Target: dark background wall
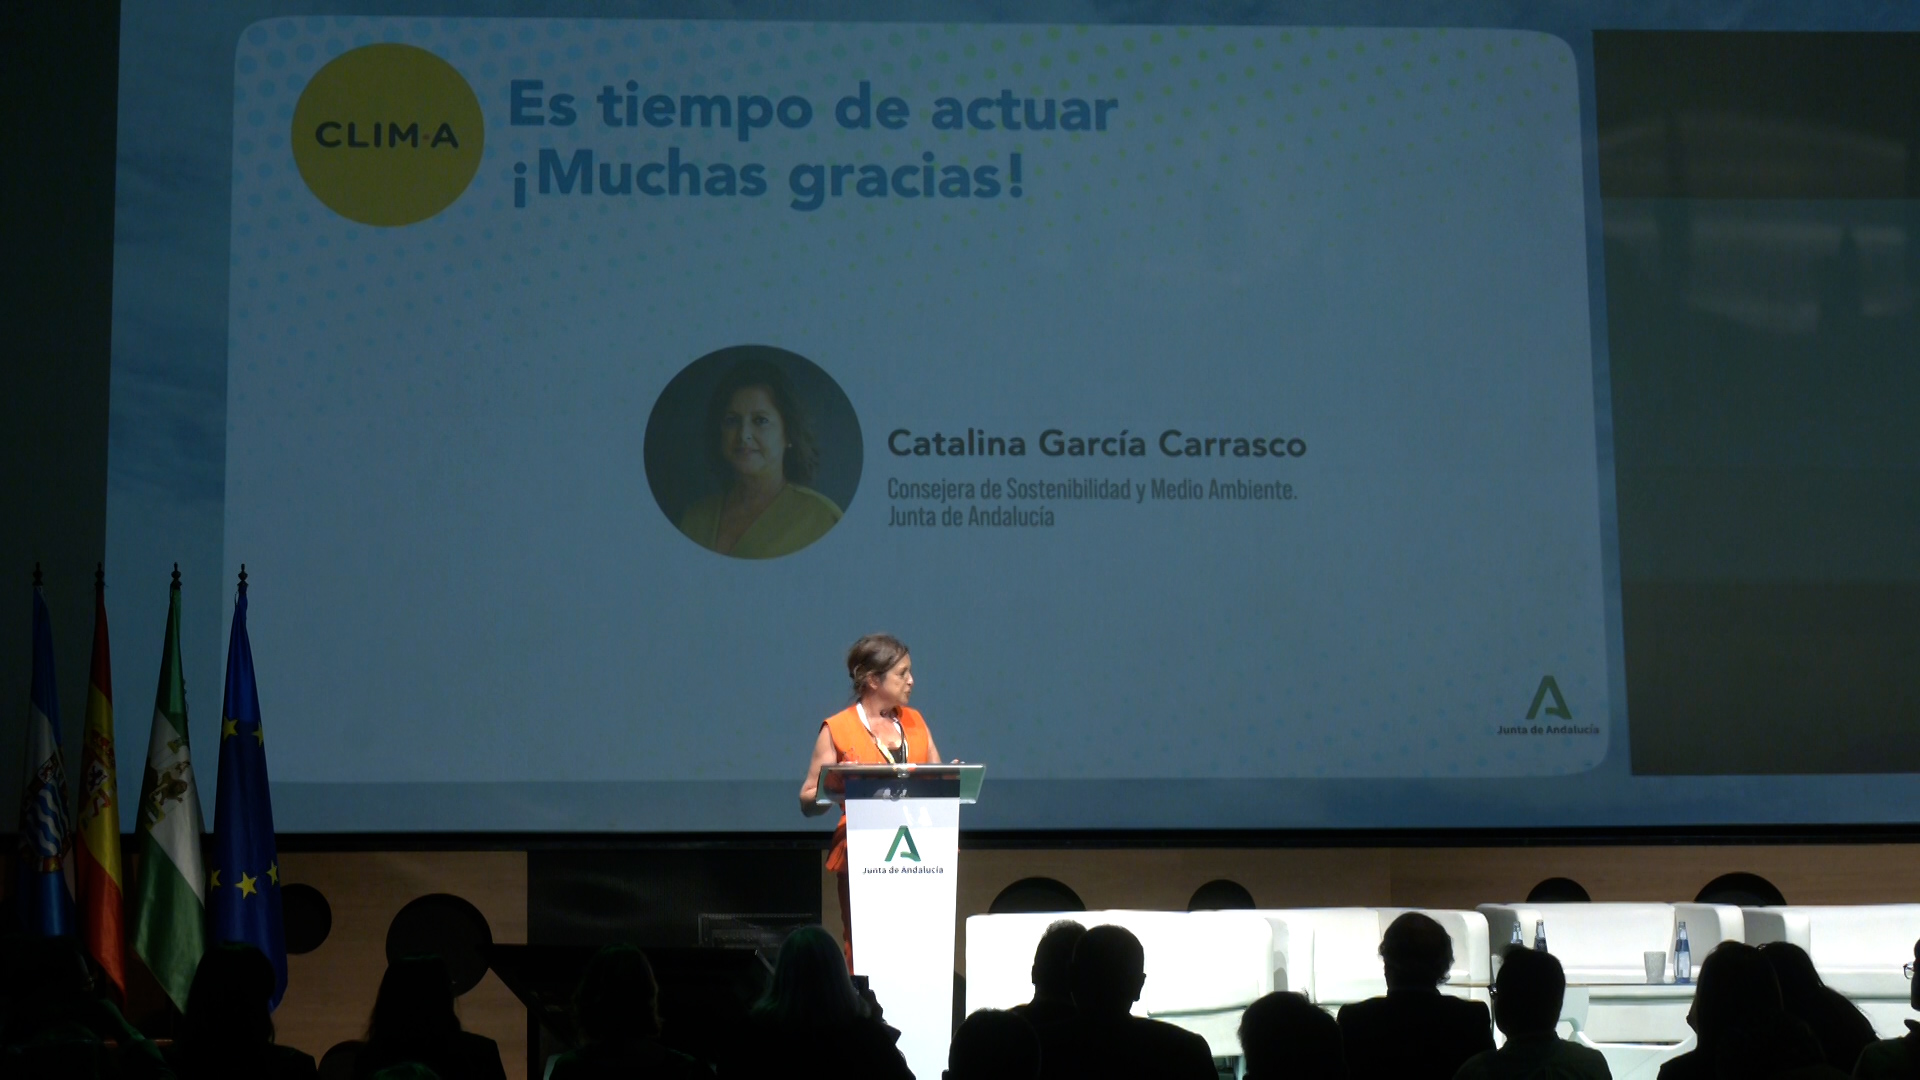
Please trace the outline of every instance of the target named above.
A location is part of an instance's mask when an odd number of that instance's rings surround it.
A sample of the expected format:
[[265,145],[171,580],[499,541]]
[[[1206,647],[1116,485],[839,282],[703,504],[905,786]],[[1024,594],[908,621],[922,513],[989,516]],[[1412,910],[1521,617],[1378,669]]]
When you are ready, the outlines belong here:
[[1912,676],[1920,648],[1920,288],[1920,34],[1599,32],[1594,40],[1627,700],[1634,772],[1670,775],[1920,772],[1920,695]]
[[[0,324],[6,335],[0,397],[0,833],[12,833],[16,824],[30,667],[30,582],[34,561],[42,563],[53,624],[69,776],[76,765],[88,670],[93,572],[104,551],[119,4],[116,0],[63,0],[59,3],[11,3],[0,10],[0,162]],[[152,687],[131,665],[115,686],[120,756],[144,756]]]

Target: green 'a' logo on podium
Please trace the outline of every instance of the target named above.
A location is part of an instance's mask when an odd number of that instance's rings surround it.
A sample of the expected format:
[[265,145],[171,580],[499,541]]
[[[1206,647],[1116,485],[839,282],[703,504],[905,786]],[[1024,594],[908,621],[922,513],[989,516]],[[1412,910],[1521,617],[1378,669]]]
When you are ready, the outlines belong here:
[[884,861],[891,863],[898,853],[904,859],[918,863],[922,860],[908,827],[902,824],[897,831]]
[[[1538,687],[1526,716],[1527,721],[1536,720],[1543,711],[1546,715],[1565,720],[1572,720],[1572,714],[1552,674],[1543,677]],[[1552,704],[1547,704],[1550,698]]]

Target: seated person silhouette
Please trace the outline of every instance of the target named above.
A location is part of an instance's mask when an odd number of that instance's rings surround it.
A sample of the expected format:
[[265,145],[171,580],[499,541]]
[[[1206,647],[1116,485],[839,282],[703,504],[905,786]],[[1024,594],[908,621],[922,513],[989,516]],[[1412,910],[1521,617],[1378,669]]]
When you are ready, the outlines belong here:
[[1071,975],[1074,950],[1087,929],[1076,921],[1062,919],[1049,926],[1037,946],[1031,970],[1034,993],[1031,1002],[1015,1006],[1010,1010],[1025,1018],[1036,1030],[1071,1018],[1074,1014],[1071,992]]
[[1796,944],[1780,941],[1759,945],[1759,950],[1772,967],[1780,983],[1784,1008],[1788,1013],[1808,1025],[1821,1045],[1826,1063],[1850,1075],[1863,1049],[1876,1039],[1872,1022],[1846,996],[1824,984],[1808,954]]
[[[1912,1080],[1920,1075],[1920,1023],[1908,1018],[1905,1022],[1907,1032],[1905,1036],[1873,1042],[1863,1049],[1852,1072],[1854,1080]],[[1908,980],[1911,1008],[1920,1012],[1920,982],[1913,981],[1916,965],[1920,965],[1920,941],[1915,942],[1912,961],[1906,964],[1904,970]]]
[[1611,1074],[1603,1054],[1593,1048],[1560,1039],[1556,1030],[1566,987],[1563,965],[1552,955],[1517,945],[1508,947],[1494,987],[1494,1020],[1507,1040],[1501,1049],[1481,1052],[1466,1062],[1455,1075],[1455,1080],[1610,1080]]
[[968,1016],[955,1031],[950,1046],[948,1068],[942,1072],[943,1080],[1036,1080],[1040,1076],[1041,1046],[1032,1025],[1013,1011],[981,1009]]
[[1415,911],[1397,917],[1384,932],[1380,946],[1387,995],[1342,1006],[1337,1019],[1344,1037],[1347,1061],[1354,1080],[1448,1080],[1470,1056],[1494,1048],[1487,1005],[1442,994],[1438,987],[1447,977],[1454,959],[1451,937],[1434,919]]
[[297,1049],[276,1044],[270,1006],[276,980],[275,968],[265,954],[251,945],[231,942],[209,946],[197,965],[177,1037],[165,1055],[181,1080],[214,1080],[220,1078],[256,1080],[300,1080],[319,1076],[314,1058]]
[[1146,981],[1143,946],[1133,934],[1121,927],[1106,925],[1090,928],[1075,948],[1072,965],[1073,1018],[1040,1030],[1043,1078],[1057,1080],[1218,1080],[1210,1050],[1204,1038],[1168,1023],[1129,1015]]
[[873,1003],[854,988],[840,944],[820,926],[804,926],[791,932],[782,945],[764,993],[752,1008],[733,1049],[734,1059],[721,1061],[720,1077],[742,1080],[837,1080],[842,1077],[858,1077],[862,1080],[913,1080],[914,1076],[896,1045],[899,1033],[884,1023]]
[[1281,991],[1267,994],[1254,1002],[1244,1012],[1238,1030],[1244,1068],[1244,1080],[1347,1080],[1349,1074],[1343,1047],[1341,1030],[1335,1019],[1299,993]]
[[645,954],[629,944],[603,947],[591,960],[574,995],[575,1014],[585,1038],[581,1048],[556,1057],[545,1075],[547,1080],[712,1080],[712,1070],[695,1059],[660,1045],[661,1022],[658,1010],[659,986]]
[[377,991],[365,1043],[352,1058],[355,1080],[369,1079],[385,1068],[409,1062],[426,1066],[442,1080],[506,1080],[502,1060],[495,1040],[463,1030],[457,1015],[451,975],[443,957],[433,954],[403,956],[390,962]]
[[1754,946],[1728,940],[1716,947],[1701,964],[1688,1022],[1697,1035],[1698,1047],[1663,1064],[1658,1080],[1719,1080],[1724,1077],[1746,1080],[1820,1080],[1848,1075],[1826,1064],[1822,1050],[1810,1027],[1785,1012],[1778,979],[1766,958]]
[[80,1080],[93,1076],[134,1080],[172,1077],[158,1049],[122,1016],[109,991],[97,983],[78,937],[42,937],[24,933],[4,907],[0,907],[0,996],[0,1077],[34,1080],[41,1077]]

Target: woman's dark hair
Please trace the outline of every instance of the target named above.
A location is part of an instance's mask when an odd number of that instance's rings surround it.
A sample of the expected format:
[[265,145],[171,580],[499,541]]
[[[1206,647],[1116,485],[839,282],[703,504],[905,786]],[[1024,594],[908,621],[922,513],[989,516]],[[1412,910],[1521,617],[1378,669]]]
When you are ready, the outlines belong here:
[[1798,946],[1788,942],[1768,942],[1757,947],[1778,978],[1785,1011],[1809,1025],[1819,1042],[1830,1065],[1850,1071],[1861,1050],[1877,1036],[1872,1024],[1860,1009],[1844,995],[1825,985],[1809,955]]
[[191,1073],[198,1076],[245,1076],[264,1070],[266,1048],[275,1038],[269,1007],[276,981],[276,971],[261,950],[243,943],[223,943],[212,946],[203,954],[192,980],[180,1030],[177,1052]]
[[856,641],[849,650],[847,657],[847,670],[852,683],[852,695],[856,700],[865,692],[870,683],[876,682],[904,658],[909,655],[909,648],[898,639],[888,634],[870,634]]
[[1445,929],[1431,917],[1417,912],[1407,912],[1397,917],[1384,932],[1378,951],[1383,960],[1385,980],[1389,988],[1409,987],[1434,988],[1448,976],[1454,960],[1452,941]]
[[649,961],[638,948],[622,944],[604,947],[590,961],[574,995],[576,1016],[587,1039],[592,1042],[618,1042],[640,1037],[653,1037],[659,1035],[658,985]]
[[709,460],[723,485],[732,481],[733,469],[720,450],[723,419],[735,394],[751,387],[765,387],[780,415],[788,444],[783,457],[783,475],[789,482],[809,484],[817,472],[819,461],[818,443],[810,419],[785,371],[768,358],[749,357],[738,361],[721,379],[710,398],[705,428]]
[[792,932],[782,944],[768,988],[752,1009],[753,1015],[788,1030],[815,1031],[866,1019],[870,1012],[853,987],[844,955],[835,940],[820,926],[804,926]]
[[436,1047],[461,1030],[454,1006],[451,977],[445,960],[437,955],[410,955],[392,961],[383,975],[369,1023],[366,1042],[382,1061],[408,1059],[418,1049]]
[[1783,1004],[1791,1012],[1801,1014],[1806,1007],[1818,1003],[1825,986],[1808,954],[1801,948],[1788,942],[1770,942],[1758,946],[1759,952],[1769,963],[1779,981]]
[[1724,941],[1707,955],[1698,974],[1691,1019],[1702,1049],[1717,1054],[1722,1046],[1735,1040],[1740,1030],[1765,1025],[1784,1013],[1780,984],[1770,963],[1757,948],[1740,942]]

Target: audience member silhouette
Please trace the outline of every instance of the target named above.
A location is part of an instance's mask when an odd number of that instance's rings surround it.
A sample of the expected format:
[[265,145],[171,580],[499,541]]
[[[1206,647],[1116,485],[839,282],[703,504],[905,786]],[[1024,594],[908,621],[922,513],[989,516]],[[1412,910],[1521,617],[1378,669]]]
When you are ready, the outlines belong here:
[[1468,1058],[1493,1048],[1491,1021],[1487,1005],[1442,994],[1438,987],[1448,976],[1454,957],[1451,939],[1443,927],[1424,913],[1408,912],[1395,919],[1386,929],[1380,945],[1387,995],[1343,1006],[1337,1015],[1353,1080],[1449,1080]]
[[1560,961],[1548,953],[1519,946],[1508,946],[1494,986],[1494,1020],[1507,1040],[1500,1049],[1484,1051],[1469,1059],[1458,1071],[1454,1080],[1610,1080],[1611,1074],[1603,1054],[1593,1048],[1561,1039],[1556,1031],[1567,985]]
[[823,928],[808,925],[792,932],[782,945],[767,990],[751,1011],[737,1060],[723,1062],[722,1075],[747,1080],[781,1077],[802,1080],[860,1077],[864,1080],[912,1080],[913,1074],[895,1045],[898,1033],[881,1022],[853,986],[841,948]]
[[355,1078],[370,1078],[382,1069],[408,1062],[427,1066],[442,1080],[504,1080],[505,1074],[497,1044],[493,1040],[462,1030],[455,1011],[451,977],[444,959],[433,954],[403,957],[390,963],[380,985],[372,1012],[365,1044],[354,1059]]
[[1144,951],[1137,937],[1121,927],[1105,925],[1089,929],[1076,946],[1072,964],[1072,993],[1076,1014],[1070,1019],[1041,1029],[1042,1074],[1050,1080],[1215,1080],[1217,1074],[1205,1039],[1168,1023],[1129,1015],[1145,984]]
[[222,943],[206,949],[190,984],[189,997],[176,1040],[166,1056],[181,1080],[308,1080],[319,1076],[314,1057],[299,1050],[275,1044],[270,1005],[277,975],[271,962],[259,949],[243,943]]
[[1804,1080],[1846,1075],[1826,1065],[1819,1042],[1809,1027],[1785,1012],[1778,980],[1769,961],[1754,946],[1728,940],[1715,947],[1701,965],[1688,1021],[1699,1039],[1697,1048],[1662,1065],[1658,1080],[1719,1080],[1723,1077],[1753,1080],[1770,1077]]
[[173,1076],[153,1044],[128,1023],[110,998],[102,992],[76,939],[69,937],[49,938],[15,933],[0,942],[0,1076],[12,1080],[86,1080],[93,1077],[156,1080]]
[[660,1045],[661,1022],[658,1012],[658,985],[647,957],[631,945],[612,945],[601,950],[590,961],[575,994],[574,1009],[585,1041],[579,1049],[557,1057],[545,1077],[551,1080],[711,1080],[712,1070],[697,1060]]
[[1772,967],[1779,982],[1785,1010],[1809,1027],[1820,1044],[1826,1063],[1850,1074],[1863,1049],[1875,1040],[1875,1031],[1870,1021],[1847,997],[1824,984],[1808,954],[1800,947],[1787,942],[1771,942],[1759,946],[1759,950]]
[[1340,1027],[1333,1017],[1296,992],[1272,992],[1255,1001],[1244,1011],[1237,1034],[1242,1048],[1245,1080],[1347,1080],[1349,1074]]
[[404,1062],[380,1070],[372,1076],[370,1080],[442,1080],[433,1070],[424,1065],[414,1062]]
[[1071,985],[1073,952],[1087,929],[1074,920],[1059,920],[1049,926],[1037,946],[1031,971],[1034,994],[1030,1002],[1012,1007],[1012,1011],[1020,1015],[1037,1030],[1070,1018],[1074,1015]]
[[980,1009],[965,1019],[955,1031],[950,1045],[948,1067],[942,1074],[943,1080],[1036,1080],[1040,1076],[1041,1046],[1033,1025],[1013,1011]]
[[[1913,1080],[1920,1075],[1920,1023],[1906,1019],[1907,1034],[1902,1037],[1876,1041],[1863,1050],[1853,1070],[1854,1080]],[[1920,1012],[1920,983],[1913,980],[1914,967],[1920,964],[1920,941],[1915,941],[1913,963],[1908,966],[1910,1008]]]

